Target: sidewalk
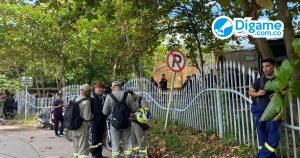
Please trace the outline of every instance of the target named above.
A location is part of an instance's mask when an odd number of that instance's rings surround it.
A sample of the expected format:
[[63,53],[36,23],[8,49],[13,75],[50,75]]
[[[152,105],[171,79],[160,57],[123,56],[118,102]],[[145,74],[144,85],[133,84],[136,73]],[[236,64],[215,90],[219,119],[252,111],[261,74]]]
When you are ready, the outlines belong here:
[[[0,126],[0,158],[72,158],[73,152],[73,143],[67,140],[66,137],[58,137],[54,136],[54,131],[43,129],[37,129],[32,127],[12,126]],[[104,156],[109,156],[110,158],[111,153],[104,147]]]

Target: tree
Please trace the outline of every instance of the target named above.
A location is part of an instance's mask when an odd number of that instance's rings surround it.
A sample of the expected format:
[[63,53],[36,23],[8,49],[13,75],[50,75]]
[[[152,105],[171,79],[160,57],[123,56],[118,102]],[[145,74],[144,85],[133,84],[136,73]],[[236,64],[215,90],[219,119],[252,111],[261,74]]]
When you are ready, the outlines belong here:
[[[271,19],[275,18],[281,20],[284,24],[284,39],[287,55],[289,59],[300,59],[295,53],[292,46],[292,43],[295,38],[295,33],[293,25],[293,18],[300,15],[299,7],[300,3],[293,3],[294,1],[282,0],[274,1],[270,0],[260,1],[250,0],[252,1],[244,0],[240,0],[230,4],[230,0],[220,0],[221,4],[225,7],[229,8],[235,5],[240,6],[243,12],[241,13],[236,13],[236,16],[252,17],[253,20],[258,19],[259,16],[267,15]],[[261,54],[263,58],[275,58],[266,39],[262,38],[258,38],[254,39],[249,36],[250,41],[254,42],[255,46],[259,49]],[[295,78],[300,79],[300,66],[298,63],[295,73]],[[266,11],[264,8],[271,9]]]

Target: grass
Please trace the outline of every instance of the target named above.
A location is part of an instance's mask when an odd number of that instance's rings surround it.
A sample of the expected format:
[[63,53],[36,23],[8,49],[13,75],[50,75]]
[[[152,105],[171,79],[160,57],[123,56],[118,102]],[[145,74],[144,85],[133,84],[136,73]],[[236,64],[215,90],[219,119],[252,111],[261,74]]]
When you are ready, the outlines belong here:
[[25,115],[23,114],[16,114],[14,117],[15,120],[17,120],[17,125],[30,126],[34,126],[36,124],[37,120],[35,115],[28,115],[26,121],[25,120]]
[[[167,128],[166,132],[163,132],[164,122],[162,121],[153,120],[151,124],[150,123],[151,128],[148,132],[149,141],[150,147],[150,156],[155,157],[162,157],[167,155],[167,157],[250,157],[256,154],[256,150],[249,145],[245,145],[239,144],[237,140],[233,137],[229,135],[221,139],[211,130],[203,132],[181,125],[177,123],[170,123]],[[161,148],[166,150],[167,151],[161,150]]]

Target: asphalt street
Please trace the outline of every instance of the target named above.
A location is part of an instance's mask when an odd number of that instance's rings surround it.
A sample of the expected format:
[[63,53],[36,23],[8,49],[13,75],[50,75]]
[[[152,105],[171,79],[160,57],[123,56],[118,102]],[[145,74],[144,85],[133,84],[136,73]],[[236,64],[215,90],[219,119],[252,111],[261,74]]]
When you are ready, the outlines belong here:
[[[72,158],[73,152],[73,143],[67,140],[65,136],[59,137],[54,136],[54,131],[46,129],[40,129],[32,127],[20,126],[0,126],[0,158]],[[103,154],[105,156],[110,157],[111,153],[104,147]]]

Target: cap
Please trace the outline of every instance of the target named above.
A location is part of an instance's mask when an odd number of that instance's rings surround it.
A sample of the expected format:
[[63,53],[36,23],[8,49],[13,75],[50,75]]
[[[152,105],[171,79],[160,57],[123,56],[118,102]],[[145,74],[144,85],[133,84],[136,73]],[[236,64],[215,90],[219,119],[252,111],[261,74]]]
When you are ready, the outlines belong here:
[[94,88],[102,88],[104,86],[100,83],[96,83],[94,86]]
[[82,91],[86,91],[90,90],[90,86],[88,84],[84,84],[80,86],[80,90]]
[[117,81],[113,81],[115,82],[112,82],[112,87],[116,85],[121,85],[121,82]]

